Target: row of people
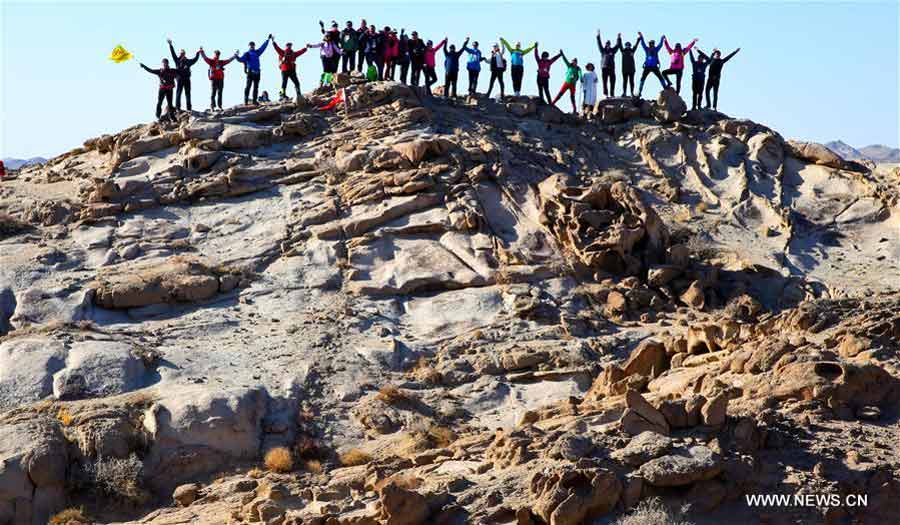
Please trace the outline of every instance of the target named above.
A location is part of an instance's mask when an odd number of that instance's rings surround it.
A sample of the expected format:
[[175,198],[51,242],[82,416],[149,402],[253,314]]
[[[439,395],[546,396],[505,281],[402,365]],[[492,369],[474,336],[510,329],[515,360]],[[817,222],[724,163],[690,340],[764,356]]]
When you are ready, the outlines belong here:
[[[712,107],[717,109],[718,93],[723,65],[740,51],[740,47],[723,59],[720,51],[715,48],[710,56],[698,49],[699,60],[694,58],[693,49],[699,39],[693,39],[686,47],[676,42],[673,48],[666,36],[662,35],[658,44],[653,39],[646,43],[640,31],[634,45],[629,42],[622,43],[622,37],[619,33],[614,47],[609,39],[604,44],[599,29],[596,36],[598,48],[601,53],[601,73],[603,92],[604,96],[614,96],[616,79],[615,66],[615,55],[619,52],[622,56],[622,67],[623,87],[621,96],[625,97],[630,85],[630,94],[634,97],[634,83],[635,67],[634,54],[640,44],[646,54],[637,97],[641,96],[644,84],[648,76],[652,74],[659,80],[663,88],[672,87],[671,76],[675,78],[675,90],[680,94],[683,73],[685,68],[685,56],[690,55],[692,66],[692,109],[700,109],[705,86],[707,108]],[[671,57],[669,68],[660,71],[659,53],[663,45]],[[709,78],[705,79],[707,66],[709,67]],[[711,101],[710,92],[714,95]]]
[[[537,87],[541,102],[554,104],[568,92],[575,112],[575,85],[581,80],[587,104],[593,104],[596,96],[594,66],[590,63],[588,81],[584,81],[577,59],[568,60],[561,49],[553,58],[545,51],[540,53],[537,41],[524,49],[519,41],[513,47],[503,36],[492,46],[489,58],[483,55],[478,43],[466,38],[459,50],[445,38],[435,46],[431,40],[423,41],[414,30],[411,34],[387,27],[380,31],[363,19],[358,30],[349,20],[341,31],[334,21],[328,31],[320,20],[322,41],[295,49],[290,41],[282,49],[270,33],[259,48],[251,41],[246,52],[223,59],[218,49],[209,58],[201,47],[191,59],[183,48],[177,55],[170,38],[168,47],[176,67],[170,68],[167,58],[160,69],[143,68],[161,79],[156,109],[157,118],[161,115],[162,102],[166,101],[171,115],[173,89],[175,93],[175,108],[181,110],[181,98],[184,93],[187,109],[191,110],[190,68],[202,57],[209,67],[208,75],[211,82],[211,109],[222,108],[225,68],[233,59],[243,63],[246,76],[244,103],[258,104],[258,92],[261,75],[260,59],[270,40],[278,55],[282,79],[281,98],[285,100],[288,81],[293,84],[299,98],[300,91],[296,60],[309,49],[318,47],[323,69],[322,81],[341,67],[343,71],[362,70],[365,63],[369,79],[408,81],[417,87],[423,78],[427,94],[437,81],[436,56],[442,49],[444,56],[444,95],[456,97],[461,55],[467,53],[468,93],[475,94],[483,62],[489,64],[491,74],[487,94],[492,94],[496,82],[501,97],[505,96],[505,73],[509,65],[515,96],[521,95],[525,57],[533,51],[537,67]],[[697,38],[684,47],[678,42],[673,48],[664,34],[658,44],[653,40],[646,42],[641,32],[633,45],[628,41],[623,45],[620,33],[614,47],[609,40],[604,43],[598,30],[597,44],[601,54],[601,73],[604,96],[615,96],[615,54],[622,54],[623,97],[629,90],[634,97],[635,53],[639,44],[646,54],[637,96],[640,97],[647,77],[653,74],[664,88],[673,86],[670,77],[675,76],[675,89],[680,93],[685,54],[690,54],[693,70],[693,108],[700,108],[705,86],[708,107],[716,107],[722,66],[741,49],[723,58],[717,49],[710,56],[698,49],[699,60],[692,55]],[[551,99],[549,85],[551,66],[562,56],[566,66],[565,79],[555,98]],[[659,52],[664,45],[671,57],[670,68],[660,71]],[[709,79],[704,78],[708,67]]]

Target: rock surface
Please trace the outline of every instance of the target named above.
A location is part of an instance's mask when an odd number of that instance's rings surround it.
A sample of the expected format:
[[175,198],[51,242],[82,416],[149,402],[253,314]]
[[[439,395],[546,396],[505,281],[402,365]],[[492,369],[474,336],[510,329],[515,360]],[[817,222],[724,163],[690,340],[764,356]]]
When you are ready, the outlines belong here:
[[[144,124],[89,140],[80,148],[0,181],[0,215],[17,221],[0,235],[0,523],[41,524],[64,506],[79,507],[102,523],[456,524],[467,523],[572,524],[611,520],[657,495],[691,507],[689,522],[758,523],[757,509],[744,505],[744,493],[868,493],[869,506],[840,509],[847,523],[889,523],[900,511],[900,484],[896,475],[900,315],[897,174],[844,161],[818,145],[791,143],[763,125],[705,110],[685,113],[682,99],[667,90],[655,101],[607,98],[588,121],[522,96],[502,103],[477,97],[450,102],[404,85],[341,75],[348,102],[336,113],[315,110],[334,94],[327,86],[294,103],[232,108],[216,114],[182,114],[177,122]],[[813,523],[822,518],[814,508],[778,509],[785,523]]]

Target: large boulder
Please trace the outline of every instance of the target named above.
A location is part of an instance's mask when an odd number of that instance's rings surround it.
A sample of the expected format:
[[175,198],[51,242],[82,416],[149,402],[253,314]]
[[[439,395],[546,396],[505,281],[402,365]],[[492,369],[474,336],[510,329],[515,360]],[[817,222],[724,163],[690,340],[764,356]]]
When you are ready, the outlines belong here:
[[722,470],[722,461],[709,447],[697,445],[689,448],[680,450],[672,454],[656,458],[645,463],[639,468],[638,473],[649,484],[658,487],[684,486],[698,481],[711,479],[719,474]]
[[55,398],[64,400],[91,397],[104,397],[119,394],[140,388],[145,384],[147,371],[144,361],[135,354],[130,344],[110,341],[85,341],[73,343],[67,354],[65,368],[56,373],[53,378],[53,393]]
[[227,124],[218,139],[221,145],[227,149],[251,149],[259,147],[267,143],[271,140],[272,132],[268,127],[245,124]]
[[45,525],[50,516],[64,506],[66,501],[65,485],[68,462],[68,444],[60,429],[57,421],[43,417],[26,420],[0,424],[0,523],[15,525]]
[[530,491],[534,502],[530,511],[548,525],[578,525],[592,518],[608,513],[616,504],[622,491],[622,484],[612,472],[597,468],[579,468],[575,465],[566,465],[535,473],[530,482]]
[[208,299],[220,291],[220,278],[214,270],[200,261],[188,258],[174,257],[165,261],[132,266],[118,266],[110,268],[99,276],[96,285],[95,303],[99,306],[112,309],[132,308],[164,303],[183,302],[192,302]]
[[675,122],[680,120],[687,110],[687,106],[685,102],[672,87],[661,90],[653,108],[653,116],[658,120],[665,123]]
[[556,174],[539,183],[539,192],[543,223],[554,235],[567,253],[573,254],[578,262],[589,268],[617,274],[637,275],[643,267],[662,262],[669,244],[668,230],[653,208],[645,202],[639,191],[623,182],[609,184],[597,183],[586,187],[573,185],[566,174]]
[[256,460],[260,455],[263,433],[262,421],[266,414],[269,398],[266,390],[255,388],[237,388],[229,390],[212,390],[202,386],[167,388],[160,391],[160,397],[144,412],[144,425],[153,445],[145,463],[146,480],[154,490],[165,492],[173,490],[179,483],[192,480],[201,475],[218,470],[236,461]]

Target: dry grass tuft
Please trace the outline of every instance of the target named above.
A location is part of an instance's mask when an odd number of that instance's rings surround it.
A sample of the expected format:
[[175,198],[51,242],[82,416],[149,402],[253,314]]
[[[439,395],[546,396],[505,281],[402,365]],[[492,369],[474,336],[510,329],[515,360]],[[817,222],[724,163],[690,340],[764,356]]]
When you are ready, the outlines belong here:
[[49,519],[48,524],[51,525],[71,525],[69,524],[87,525],[93,522],[85,514],[83,508],[76,508],[68,508],[56,514]]
[[269,471],[283,473],[291,471],[293,467],[293,459],[290,450],[285,447],[277,447],[268,451],[265,456],[264,461],[265,466]]
[[254,479],[259,479],[265,476],[265,471],[264,471],[258,467],[254,467],[247,472],[247,476],[248,476]]
[[435,446],[439,448],[445,448],[449,446],[457,439],[457,435],[450,428],[437,425],[432,425],[427,432],[428,437]]
[[57,412],[56,417],[65,427],[70,427],[74,420],[74,415],[65,407],[61,407]]
[[314,474],[321,474],[325,471],[321,462],[321,461],[314,459],[307,460],[303,462],[303,470],[309,473]]
[[366,452],[359,449],[352,449],[339,455],[339,462],[344,466],[356,466],[370,463],[373,459],[371,455]]
[[684,519],[685,509],[676,512],[670,509],[657,498],[641,501],[638,505],[632,512],[616,521],[614,525],[693,525],[692,523]]
[[377,399],[388,405],[395,405],[408,400],[408,396],[397,387],[395,385],[389,384],[381,388],[376,398]]

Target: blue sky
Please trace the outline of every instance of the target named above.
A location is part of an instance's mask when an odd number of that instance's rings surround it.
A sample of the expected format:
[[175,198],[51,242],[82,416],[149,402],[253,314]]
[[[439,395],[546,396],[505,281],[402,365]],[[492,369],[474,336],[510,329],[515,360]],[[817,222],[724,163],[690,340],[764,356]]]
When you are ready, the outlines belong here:
[[[674,42],[699,37],[701,48],[743,49],[725,68],[718,107],[727,113],[765,123],[790,138],[824,141],[841,138],[855,147],[878,142],[898,147],[898,1],[765,3],[749,2],[595,2],[587,3],[529,2],[380,3],[234,2],[228,0],[189,2],[1,2],[2,46],[0,69],[0,156],[24,157],[56,155],[81,144],[84,139],[153,119],[157,80],[140,69],[136,60],[118,66],[106,59],[114,45],[122,43],[142,61],[155,68],[167,52],[165,38],[171,35],[177,47],[219,49],[228,54],[274,32],[279,42],[315,42],[319,37],[317,21],[368,19],[372,23],[415,29],[435,42],[447,35],[458,45],[468,35],[486,45],[501,36],[511,41],[539,41],[543,50],[563,49],[581,62],[600,60],[594,38],[598,27],[610,38],[618,32],[633,40],[638,30],[654,38],[665,32]],[[263,56],[262,88],[276,94],[281,84],[274,51],[268,50]],[[242,68],[229,65],[225,85],[225,104],[239,103],[243,96]],[[209,91],[205,65],[200,62],[193,69],[195,108],[207,108]],[[301,86],[308,91],[322,69],[314,50],[300,59]],[[526,60],[525,91],[534,95],[535,62]],[[551,90],[558,90],[563,68],[554,66]],[[487,75],[482,75],[480,90],[487,88]]]

